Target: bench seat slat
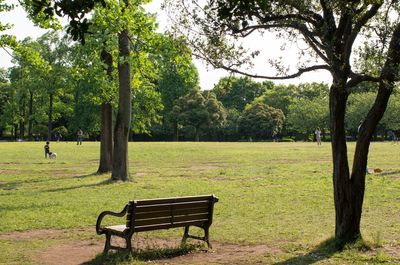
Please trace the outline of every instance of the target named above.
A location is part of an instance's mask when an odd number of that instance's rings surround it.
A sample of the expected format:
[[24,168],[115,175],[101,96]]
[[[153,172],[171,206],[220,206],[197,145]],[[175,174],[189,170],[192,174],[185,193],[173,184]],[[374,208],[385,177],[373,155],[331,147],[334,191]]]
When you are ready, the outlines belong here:
[[143,219],[137,220],[135,219],[133,223],[135,228],[139,226],[153,225],[158,224],[177,223],[187,221],[208,220],[209,218],[209,214],[207,213],[204,213],[200,214],[191,215],[173,216],[159,218],[149,219]]
[[134,231],[137,232],[149,231],[161,229],[166,229],[178,227],[191,226],[191,225],[196,226],[200,226],[205,225],[203,224],[209,220],[197,220],[199,221],[194,221],[182,222],[171,224],[165,224],[153,225],[145,226],[135,227]]
[[189,202],[206,200],[208,201],[213,197],[209,195],[204,195],[202,196],[188,196],[184,197],[166,198],[157,199],[139,200],[135,201],[137,206],[144,205],[151,205],[158,204],[184,202]]
[[[134,219],[136,220],[143,219],[147,219],[161,217],[167,217],[172,215],[170,209],[168,210],[162,211],[142,212],[138,212],[140,213],[135,212]],[[208,205],[204,207],[203,207],[187,209],[174,209],[173,214],[174,215],[176,216],[181,215],[194,214],[209,213],[209,207]]]
[[195,208],[207,207],[210,206],[210,201],[198,201],[196,202],[185,202],[166,204],[147,205],[137,206],[135,208],[135,213],[148,212],[160,211],[175,210],[179,210]]
[[129,229],[125,226],[127,225],[114,225],[112,226],[107,226],[103,229],[108,230],[115,232],[116,233],[120,233],[122,234],[125,230]]

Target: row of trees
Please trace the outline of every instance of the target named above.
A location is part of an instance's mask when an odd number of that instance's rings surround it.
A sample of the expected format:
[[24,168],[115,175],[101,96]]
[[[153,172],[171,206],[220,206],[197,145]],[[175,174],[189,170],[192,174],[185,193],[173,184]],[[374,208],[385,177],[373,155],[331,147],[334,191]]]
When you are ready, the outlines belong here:
[[[178,42],[170,38],[160,35],[159,40],[160,49],[169,49],[168,56],[160,56],[157,60],[159,68],[157,74],[152,66],[148,69],[140,68],[153,78],[140,80],[141,87],[133,90],[133,96],[137,99],[132,106],[133,121],[131,128],[132,137],[140,139],[175,140],[217,140],[222,141],[251,140],[267,140],[281,138],[287,136],[308,141],[313,134],[314,129],[318,127],[324,132],[324,137],[328,136],[329,128],[329,110],[327,106],[329,88],[326,84],[310,83],[295,85],[275,85],[272,81],[257,82],[247,77],[230,77],[222,78],[211,91],[201,91],[198,87],[198,74],[189,57],[189,51],[182,53],[182,46],[177,46]],[[56,70],[49,71],[44,67],[35,70],[30,66],[24,66],[25,61],[23,56],[14,56],[17,66],[1,71],[0,107],[0,138],[7,132],[16,138],[32,140],[46,138],[53,138],[57,134],[61,134],[67,139],[73,139],[78,128],[84,128],[88,138],[99,140],[101,128],[101,115],[107,115],[115,101],[117,88],[111,70],[108,77],[99,60],[106,61],[106,55],[95,57],[90,62],[87,53],[81,46],[68,46],[65,39],[60,39],[56,32],[49,32],[37,40],[25,39],[24,45],[29,46],[41,53],[48,51],[41,57],[46,59],[45,64]],[[346,130],[349,137],[356,139],[357,131],[375,97],[376,89],[371,87],[361,87],[349,98],[346,117]],[[376,131],[385,140],[388,131],[398,131],[400,127],[400,98],[396,93],[389,102],[389,107]],[[112,124],[112,112],[107,119]],[[51,55],[59,60],[57,65]],[[172,64],[172,59],[180,61]],[[51,43],[56,44],[52,49]]]

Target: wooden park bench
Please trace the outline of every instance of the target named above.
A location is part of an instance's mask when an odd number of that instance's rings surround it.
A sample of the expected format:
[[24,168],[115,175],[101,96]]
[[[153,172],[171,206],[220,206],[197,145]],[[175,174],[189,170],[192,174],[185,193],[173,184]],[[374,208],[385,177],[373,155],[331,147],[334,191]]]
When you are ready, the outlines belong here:
[[[205,196],[198,196],[182,197],[129,201],[122,211],[118,213],[109,211],[105,211],[100,214],[97,220],[96,227],[97,235],[105,234],[106,238],[104,253],[106,253],[111,249],[123,249],[132,253],[131,243],[131,239],[134,233],[146,231],[184,227],[184,232],[182,240],[183,245],[187,238],[192,238],[205,241],[210,249],[211,247],[209,236],[209,229],[212,223],[213,211],[214,203],[218,202],[218,198],[213,195],[207,195]],[[107,215],[122,217],[126,214],[126,225],[101,226],[102,219]],[[124,238],[126,242],[126,248],[123,248],[111,245],[111,235]],[[195,226],[204,229],[204,237],[201,237],[189,235],[189,226]]]

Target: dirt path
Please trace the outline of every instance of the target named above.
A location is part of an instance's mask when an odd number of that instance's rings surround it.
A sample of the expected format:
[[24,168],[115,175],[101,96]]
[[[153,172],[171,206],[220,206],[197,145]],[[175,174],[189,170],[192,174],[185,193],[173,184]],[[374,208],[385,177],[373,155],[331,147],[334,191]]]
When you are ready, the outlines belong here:
[[[102,252],[104,245],[104,237],[94,235],[93,228],[82,228],[78,229],[67,229],[63,230],[47,229],[42,229],[4,234],[0,235],[1,240],[21,241],[42,240],[53,240],[55,245],[26,254],[27,256],[34,264],[47,265],[73,265],[84,264],[93,260],[96,256]],[[278,256],[285,251],[273,246],[263,245],[244,245],[226,244],[213,241],[213,249],[208,251],[205,249],[198,249],[190,253],[170,258],[160,259],[148,260],[148,264],[157,264],[161,265],[170,264],[174,265],[193,264],[251,264],[248,257],[255,258],[265,256]],[[179,246],[180,238],[164,239],[139,234],[132,242],[134,249],[147,250],[173,249]],[[382,248],[393,257],[400,259],[400,248],[397,246],[387,245]],[[112,244],[124,245],[122,240],[117,240]],[[376,255],[374,250],[370,255]],[[79,238],[86,238],[86,240],[79,240]]]
[[[89,262],[102,252],[104,245],[104,238],[102,237],[86,240],[68,240],[68,235],[82,233],[86,233],[92,230],[81,228],[83,229],[63,230],[41,229],[0,235],[0,239],[11,240],[27,240],[38,239],[43,240],[47,239],[52,240],[58,240],[67,239],[66,243],[51,246],[51,247],[29,254],[29,256],[34,263],[46,265],[75,265]],[[213,242],[213,249],[209,251],[205,250],[197,250],[191,253],[167,259],[151,260],[151,264],[191,264],[228,263],[241,261],[245,262],[249,256],[254,257],[283,252],[279,249],[264,245],[258,245],[246,246]],[[152,249],[173,248],[179,245],[181,239],[175,238],[170,240],[158,238],[143,238],[139,236],[132,241],[134,249]],[[123,245],[123,241],[119,241],[118,244]]]

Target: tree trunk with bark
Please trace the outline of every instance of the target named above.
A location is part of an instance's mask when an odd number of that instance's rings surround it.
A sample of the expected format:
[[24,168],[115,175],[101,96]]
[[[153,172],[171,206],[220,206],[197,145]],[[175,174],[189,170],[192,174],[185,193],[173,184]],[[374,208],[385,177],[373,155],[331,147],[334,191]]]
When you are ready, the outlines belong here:
[[49,104],[48,121],[48,131],[47,140],[50,141],[51,141],[52,129],[52,121],[53,105],[53,93],[50,93],[49,96]]
[[31,91],[29,91],[30,96],[29,100],[28,113],[29,120],[28,127],[28,138],[31,142],[33,139],[32,129],[33,125],[33,116],[32,118],[33,112],[33,92]]
[[[112,117],[112,106],[110,102],[106,102],[101,104],[101,128],[100,151],[100,156],[99,167],[97,173],[101,174],[103,173],[112,172],[113,142]],[[113,70],[113,59],[111,54],[105,50],[102,50],[101,55],[101,59],[107,66],[106,70],[108,78],[111,79]]]
[[[118,65],[119,87],[119,103],[114,132],[114,148],[113,161],[112,180],[116,180],[129,181],[128,148],[128,140],[131,123],[131,91],[130,68],[129,56],[130,52],[129,32],[126,28],[118,35],[119,49],[119,61]],[[124,0],[125,4],[128,5],[128,0]]]
[[338,81],[334,79],[330,94],[331,130],[332,136],[333,170],[334,197],[336,216],[335,238],[343,245],[352,242],[361,237],[360,225],[365,187],[365,179],[369,148],[371,140],[378,124],[386,110],[389,99],[393,91],[395,83],[398,79],[398,75],[400,68],[400,23],[395,28],[389,47],[387,59],[381,73],[378,93],[374,103],[365,120],[362,124],[359,131],[354,155],[352,171],[350,175],[348,163],[344,123],[345,109],[348,95],[345,89],[345,83]]
[[22,119],[21,117],[19,127],[20,130],[19,137],[22,141],[24,139],[25,131],[25,124],[26,112],[25,107],[26,109],[25,101],[25,97],[24,95],[21,99],[20,111]]
[[112,120],[112,107],[111,103],[102,103],[101,108],[101,132],[100,155],[100,160],[99,167],[97,173],[101,174],[102,173],[112,172],[113,143]]

